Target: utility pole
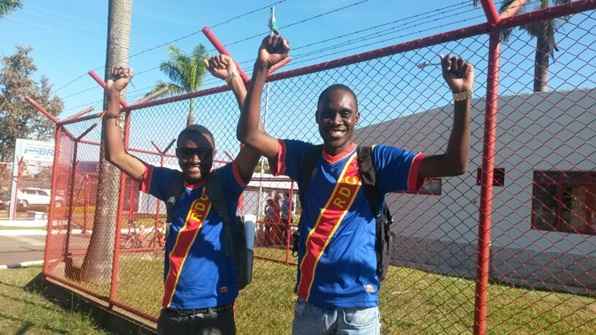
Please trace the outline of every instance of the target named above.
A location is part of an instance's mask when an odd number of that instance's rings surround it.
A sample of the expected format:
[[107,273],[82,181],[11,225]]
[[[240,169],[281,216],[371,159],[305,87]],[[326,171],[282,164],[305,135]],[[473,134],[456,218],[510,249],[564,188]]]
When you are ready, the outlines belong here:
[[[81,279],[85,281],[106,282],[110,279],[112,268],[112,263],[116,229],[119,188],[120,171],[105,159],[105,150],[102,136],[100,155],[98,185],[93,230],[89,246],[81,270]],[[107,81],[114,66],[127,66],[131,24],[132,8],[132,0],[110,0],[109,5],[105,79]],[[107,98],[104,93],[104,111],[107,107]],[[125,95],[125,91],[121,94]]]

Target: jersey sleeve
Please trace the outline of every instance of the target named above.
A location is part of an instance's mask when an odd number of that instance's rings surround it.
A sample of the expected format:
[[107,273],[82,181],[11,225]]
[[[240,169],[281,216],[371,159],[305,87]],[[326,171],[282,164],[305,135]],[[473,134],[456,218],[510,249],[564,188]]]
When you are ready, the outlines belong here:
[[153,165],[145,164],[146,168],[140,186],[140,190],[153,196],[165,202],[172,192],[172,185],[178,184],[174,181],[178,178],[181,178],[181,172],[173,169],[151,166]]
[[419,175],[420,164],[424,158],[424,154],[384,145],[375,145],[372,150],[373,160],[377,178],[377,186],[383,194],[391,192],[406,192],[413,193],[417,192],[422,185],[424,180]]
[[303,160],[305,154],[315,146],[313,144],[296,140],[283,140],[279,140],[279,148],[277,156],[275,160],[270,160],[270,167],[273,175],[285,175],[294,180],[299,180],[301,177],[301,163]]

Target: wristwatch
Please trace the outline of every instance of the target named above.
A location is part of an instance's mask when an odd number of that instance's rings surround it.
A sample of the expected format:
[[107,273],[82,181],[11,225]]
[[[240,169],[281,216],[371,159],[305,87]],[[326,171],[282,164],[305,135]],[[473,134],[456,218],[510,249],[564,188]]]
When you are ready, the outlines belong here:
[[467,90],[462,92],[457,93],[453,93],[453,98],[455,102],[465,101],[466,100],[471,98],[472,96],[472,95],[471,91]]

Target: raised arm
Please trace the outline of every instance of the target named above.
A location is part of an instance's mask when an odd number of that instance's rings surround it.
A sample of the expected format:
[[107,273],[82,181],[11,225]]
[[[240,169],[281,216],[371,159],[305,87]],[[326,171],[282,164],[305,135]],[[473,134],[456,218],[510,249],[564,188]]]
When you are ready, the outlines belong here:
[[272,35],[265,38],[260,45],[257,61],[255,62],[251,84],[248,90],[247,100],[241,114],[237,129],[237,136],[238,140],[254,149],[259,153],[270,159],[276,159],[279,148],[277,139],[270,136],[259,126],[260,122],[260,102],[262,93],[267,77],[270,68],[274,65],[285,59],[288,55],[289,49],[288,42],[279,35]]
[[[225,80],[232,90],[236,98],[240,110],[242,111],[246,100],[247,91],[244,83],[240,76],[237,68],[232,58],[226,55],[219,55],[210,58],[205,61],[207,68],[212,75],[223,80]],[[253,149],[244,145],[243,146],[234,161],[238,168],[238,171],[242,179],[247,183],[249,182],[260,157],[258,153]]]
[[421,163],[419,173],[421,177],[439,177],[460,175],[466,172],[468,161],[470,131],[469,129],[471,105],[471,100],[474,78],[473,66],[462,59],[458,57],[447,55],[441,59],[443,76],[454,95],[454,112],[453,125],[449,139],[447,149],[445,154],[426,156]]
[[108,98],[108,105],[103,117],[102,128],[102,135],[105,148],[105,156],[107,160],[136,180],[142,180],[146,168],[144,163],[133,156],[128,154],[124,148],[121,134],[120,121],[120,104],[121,92],[127,85],[133,75],[133,71],[129,68],[117,67],[111,71],[111,77],[106,84],[106,90]]
[[234,61],[230,56],[221,54],[217,56],[212,57],[205,61],[205,64],[208,70],[213,76],[223,80],[229,85],[233,92],[237,101],[240,111],[243,108],[247,93],[246,87],[239,74],[239,72]]

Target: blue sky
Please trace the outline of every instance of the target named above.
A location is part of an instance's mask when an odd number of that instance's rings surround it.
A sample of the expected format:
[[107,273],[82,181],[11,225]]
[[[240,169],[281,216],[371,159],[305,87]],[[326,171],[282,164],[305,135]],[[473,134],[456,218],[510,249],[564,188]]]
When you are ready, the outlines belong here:
[[[24,8],[0,19],[0,55],[5,56],[13,53],[16,45],[28,45],[33,47],[33,56],[38,69],[37,76],[44,75],[48,77],[65,103],[65,116],[79,110],[88,105],[97,105],[102,93],[92,89],[94,82],[84,75],[70,84],[69,82],[95,67],[102,76],[105,57],[107,14],[107,1],[56,1],[24,0]],[[383,27],[397,29],[389,38],[396,37],[395,42],[430,34],[437,22],[446,24],[470,17],[466,24],[482,20],[482,11],[471,6],[471,0],[423,1],[342,0],[312,1],[286,0],[277,5],[278,24],[282,27],[316,15],[323,16],[282,30],[294,46],[300,46],[355,31],[401,18],[405,18],[440,8],[451,7],[463,14],[440,22],[435,20],[412,19],[417,23],[406,27],[399,27],[395,24]],[[198,31],[205,25],[211,25],[278,1],[202,1],[180,0],[172,1],[138,0],[133,2],[133,10],[130,55]],[[167,47],[161,47],[130,59],[130,64],[139,74],[130,90],[131,99],[141,95],[158,80],[166,79],[156,68],[162,60],[167,59]],[[225,44],[266,31],[269,11],[265,9],[214,28],[217,35]],[[249,61],[243,67],[249,72],[260,37],[228,47],[238,61]],[[300,63],[296,59],[296,66],[320,62],[321,48],[351,40],[347,37],[333,42],[324,43],[300,50],[305,56]],[[190,50],[199,42],[211,49],[211,44],[199,33],[173,44],[185,50]],[[378,46],[391,45],[393,41],[386,41],[360,48],[356,43],[350,52],[368,50]],[[208,76],[204,79],[207,87],[218,83]],[[347,7],[336,12],[324,14],[342,7]],[[350,37],[367,36],[367,32]],[[461,22],[451,26],[464,26]],[[335,58],[342,53],[337,54],[326,59]],[[426,29],[422,34],[415,32]]]
[[[188,52],[199,42],[212,51],[211,45],[199,30],[205,25],[214,26],[214,31],[246,71],[250,72],[261,37],[234,43],[267,32],[268,10],[266,6],[275,2],[280,30],[291,41],[293,62],[285,69],[300,67],[471,25],[485,21],[482,9],[472,7],[472,0],[386,1],[379,0],[283,1],[185,1],[168,2],[152,0],[136,0],[133,5],[130,64],[137,72],[127,100],[133,101],[142,96],[159,80],[167,79],[157,68],[160,62],[166,59],[168,41],[178,40],[175,45]],[[280,81],[271,85],[271,101],[263,116],[271,134],[278,137],[303,139],[315,142],[320,140],[313,118],[316,98],[325,85],[340,81],[349,85],[357,92],[362,114],[360,126],[386,121],[449,104],[452,99],[437,66],[417,68],[421,62],[437,62],[437,54],[453,52],[471,61],[476,66],[476,97],[483,97],[486,90],[487,36],[477,36],[306,76]],[[24,0],[24,8],[0,19],[0,55],[5,56],[14,53],[16,44],[33,46],[33,56],[38,69],[36,76],[44,75],[48,77],[65,103],[64,117],[89,106],[101,109],[102,91],[85,73],[94,68],[102,77],[105,58],[107,13],[107,1],[44,1]],[[551,67],[550,87],[554,90],[567,90],[582,87],[594,88],[594,52],[596,23],[591,12],[574,16],[557,34],[559,50]],[[131,145],[150,150],[152,141],[163,148],[183,128],[188,102],[184,101],[133,113]],[[507,95],[530,93],[532,87],[535,41],[519,30],[502,48],[500,93]],[[197,99],[195,115],[198,121],[212,130],[222,151],[236,152],[238,147],[234,132],[239,111],[230,92]],[[96,121],[90,121],[73,127],[73,134],[79,134]],[[220,86],[222,82],[207,75],[203,87]],[[214,25],[258,8],[264,9],[220,25]],[[95,129],[87,138],[99,139],[99,129]]]

